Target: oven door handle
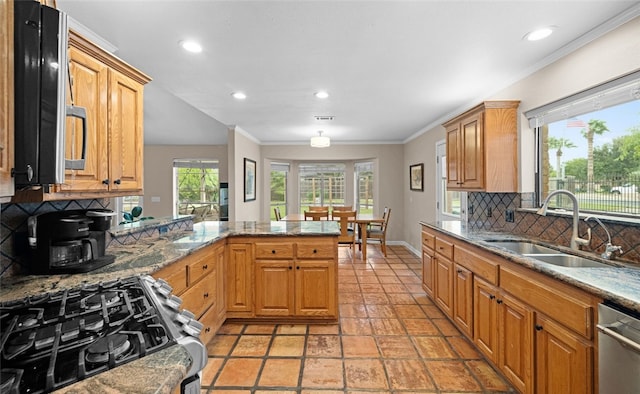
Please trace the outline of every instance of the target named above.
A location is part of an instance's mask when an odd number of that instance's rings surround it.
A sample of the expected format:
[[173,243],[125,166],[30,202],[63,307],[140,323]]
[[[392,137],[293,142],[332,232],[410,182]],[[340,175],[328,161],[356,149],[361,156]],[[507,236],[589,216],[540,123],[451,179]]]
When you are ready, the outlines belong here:
[[612,326],[606,326],[599,324],[595,325],[599,331],[604,334],[611,337],[617,341],[623,346],[627,347],[636,352],[640,354],[640,344],[637,343],[626,337],[611,329]]

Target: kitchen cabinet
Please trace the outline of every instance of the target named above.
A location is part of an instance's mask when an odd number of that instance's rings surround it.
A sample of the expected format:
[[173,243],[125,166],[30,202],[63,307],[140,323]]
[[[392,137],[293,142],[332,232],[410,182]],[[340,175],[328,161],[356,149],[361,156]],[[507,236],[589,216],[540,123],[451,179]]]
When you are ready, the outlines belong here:
[[447,173],[447,190],[453,190],[484,191],[489,192],[517,192],[518,184],[517,112],[520,101],[486,101],[443,124],[446,131]]
[[232,318],[249,317],[253,317],[254,313],[253,298],[253,245],[243,239],[229,239],[227,247],[227,266],[226,283],[227,317]]
[[428,231],[423,229],[422,234],[422,287],[431,298],[434,298],[435,270],[435,235]]
[[295,242],[287,241],[257,242],[255,246],[256,260],[255,264],[256,290],[255,298],[256,308],[256,316],[285,316],[309,318],[337,318],[337,284],[336,261],[337,240],[328,238],[324,240],[318,239],[299,239]]
[[11,175],[11,171],[14,166],[14,75],[13,68],[14,64],[13,49],[13,1],[7,0],[0,0],[0,92],[2,92],[0,100],[0,202],[7,202],[14,193],[14,179]]
[[[15,202],[113,197],[131,195],[141,195],[143,191],[143,101],[144,85],[150,81],[149,77],[70,30],[69,41],[69,56],[71,83],[66,100],[86,109],[88,133],[87,137],[85,166],[84,170],[66,170],[64,184],[50,186],[39,190],[16,193]],[[65,158],[77,159],[81,157],[83,142],[81,121],[74,118],[68,118],[66,123]]]
[[[423,226],[423,275],[440,270],[435,276],[435,290],[431,296],[435,303],[491,363],[522,393],[555,393],[559,392],[594,393],[596,374],[594,360],[596,349],[594,330],[596,307],[602,300],[577,288],[503,258],[481,248]],[[438,286],[438,281],[449,283],[446,263],[450,258],[455,272],[452,283],[453,303],[445,303],[441,293],[448,286]],[[434,259],[436,268],[424,268]],[[431,280],[423,278],[423,286]],[[470,282],[472,291],[469,295]],[[450,307],[454,313],[449,314]]]
[[205,345],[212,339],[219,327],[223,324],[225,317],[221,311],[224,307],[224,296],[220,297],[224,292],[224,281],[220,278],[225,274],[221,268],[220,261],[224,262],[224,240],[212,245],[206,246],[170,265],[165,267],[153,274],[154,278],[166,280],[173,289],[173,293],[183,300],[182,307],[193,313],[203,326],[200,338]]
[[450,243],[436,236],[435,244],[436,248],[435,268],[434,301],[448,317],[453,317],[454,287],[454,271],[452,259],[453,255],[453,245]]

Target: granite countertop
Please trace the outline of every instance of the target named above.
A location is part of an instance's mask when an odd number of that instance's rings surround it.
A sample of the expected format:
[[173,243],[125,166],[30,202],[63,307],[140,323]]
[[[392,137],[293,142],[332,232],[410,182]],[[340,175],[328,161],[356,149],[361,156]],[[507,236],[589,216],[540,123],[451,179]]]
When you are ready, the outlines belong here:
[[594,254],[572,250],[563,246],[551,245],[553,247],[569,254],[578,255],[609,264],[611,267],[584,267],[576,268],[553,265],[511,251],[491,243],[490,241],[509,240],[521,240],[530,241],[544,245],[549,245],[544,243],[504,233],[471,230],[459,221],[444,221],[435,223],[419,222],[421,224],[485,249],[518,264],[550,276],[556,279],[582,289],[603,299],[640,313],[640,266],[617,261],[607,261]]
[[[337,222],[329,221],[314,221],[289,222],[280,221],[276,222],[201,222],[193,225],[193,230],[173,233],[153,239],[142,239],[135,244],[109,247],[106,253],[117,256],[114,263],[87,273],[56,275],[29,275],[0,278],[0,302],[22,299],[26,297],[107,281],[139,275],[148,275],[188,255],[201,248],[228,237],[291,236],[337,236],[341,233]],[[180,346],[172,346],[163,350],[76,383],[57,391],[63,393],[107,392],[154,393],[169,393],[184,379],[191,362],[188,352]]]

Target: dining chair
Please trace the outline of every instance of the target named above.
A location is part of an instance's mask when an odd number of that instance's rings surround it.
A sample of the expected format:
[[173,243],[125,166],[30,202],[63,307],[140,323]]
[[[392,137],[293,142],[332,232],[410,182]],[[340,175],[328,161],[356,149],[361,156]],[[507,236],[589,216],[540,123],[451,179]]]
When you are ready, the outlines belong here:
[[282,217],[281,214],[279,207],[275,207],[274,210],[275,217],[276,221],[280,221]]
[[378,227],[374,226],[370,226],[367,230],[367,240],[373,240],[380,243],[382,251],[385,257],[387,257],[386,246],[386,232],[391,212],[391,208],[385,207],[385,210],[383,214],[384,221]]
[[[356,239],[355,232],[353,229],[353,223],[356,218],[356,211],[334,211],[332,214],[334,220],[339,221],[340,229],[340,234],[338,238],[338,245],[348,245],[351,251],[355,253],[355,247]],[[354,255],[352,252],[352,259]]]
[[323,219],[328,220],[329,216],[328,210],[324,210],[322,211],[305,211],[304,213],[305,217],[305,221],[309,220],[318,221]]
[[333,213],[336,212],[353,211],[353,210],[352,206],[335,206],[333,207],[332,208],[332,215],[333,217]]

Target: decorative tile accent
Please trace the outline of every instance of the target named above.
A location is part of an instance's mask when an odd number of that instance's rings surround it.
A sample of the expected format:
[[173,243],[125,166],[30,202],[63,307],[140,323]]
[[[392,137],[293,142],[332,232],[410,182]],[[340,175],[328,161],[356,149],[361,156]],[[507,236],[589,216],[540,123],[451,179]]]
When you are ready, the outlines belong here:
[[173,232],[191,230],[193,229],[193,217],[190,215],[178,215],[180,216],[146,220],[112,227],[109,232],[109,238],[107,241],[107,247],[114,245],[129,245],[137,243],[139,240],[147,238],[155,238],[166,235]]

